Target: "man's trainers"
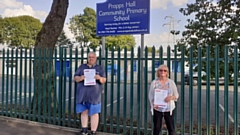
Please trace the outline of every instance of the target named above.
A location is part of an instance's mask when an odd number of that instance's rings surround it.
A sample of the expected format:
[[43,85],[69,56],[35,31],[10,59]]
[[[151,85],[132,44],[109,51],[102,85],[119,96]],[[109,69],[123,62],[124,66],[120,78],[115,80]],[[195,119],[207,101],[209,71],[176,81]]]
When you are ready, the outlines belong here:
[[88,135],[88,132],[85,132],[81,131],[79,135]]
[[91,131],[90,135],[96,135],[96,132],[92,131]]

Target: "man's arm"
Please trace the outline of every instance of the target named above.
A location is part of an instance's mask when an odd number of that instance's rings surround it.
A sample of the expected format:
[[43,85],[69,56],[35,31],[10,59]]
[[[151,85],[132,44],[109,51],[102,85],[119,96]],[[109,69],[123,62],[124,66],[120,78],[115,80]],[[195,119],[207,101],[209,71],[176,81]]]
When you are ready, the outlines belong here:
[[104,77],[98,76],[100,75],[95,75],[95,79],[97,80],[102,84],[106,83],[106,78]]
[[101,81],[99,82],[103,84],[106,83],[106,78],[104,77],[100,77],[99,81]]

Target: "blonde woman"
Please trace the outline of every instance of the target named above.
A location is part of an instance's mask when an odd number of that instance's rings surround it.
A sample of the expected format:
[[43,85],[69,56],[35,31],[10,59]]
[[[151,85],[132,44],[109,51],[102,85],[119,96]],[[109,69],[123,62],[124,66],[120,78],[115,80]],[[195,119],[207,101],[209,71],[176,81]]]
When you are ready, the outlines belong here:
[[[151,84],[149,92],[149,99],[151,106],[151,110],[153,117],[154,121],[153,119],[154,124],[153,135],[159,135],[160,132],[162,127],[162,118],[164,117],[167,127],[169,135],[176,135],[174,124],[174,120],[173,111],[175,107],[175,105],[174,101],[176,101],[177,100],[179,96],[176,85],[174,81],[168,78],[169,76],[169,70],[167,66],[165,65],[160,65],[157,70],[156,73],[157,78],[151,82]],[[166,96],[163,97],[155,96],[159,98],[158,99],[154,99],[155,95],[155,92],[158,90],[162,91],[164,92]],[[155,104],[157,100],[162,100],[164,103],[164,105],[159,105]]]

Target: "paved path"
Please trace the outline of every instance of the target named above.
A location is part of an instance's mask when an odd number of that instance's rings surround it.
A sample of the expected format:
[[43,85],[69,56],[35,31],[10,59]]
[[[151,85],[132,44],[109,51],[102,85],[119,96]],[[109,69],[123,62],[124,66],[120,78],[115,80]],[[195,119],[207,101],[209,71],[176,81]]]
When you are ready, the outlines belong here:
[[[67,128],[59,126],[52,125],[39,123],[30,121],[13,118],[6,117],[0,116],[0,135],[78,135],[78,134],[80,130],[72,128]],[[97,135],[114,135],[112,134],[106,133],[102,133],[98,132]]]

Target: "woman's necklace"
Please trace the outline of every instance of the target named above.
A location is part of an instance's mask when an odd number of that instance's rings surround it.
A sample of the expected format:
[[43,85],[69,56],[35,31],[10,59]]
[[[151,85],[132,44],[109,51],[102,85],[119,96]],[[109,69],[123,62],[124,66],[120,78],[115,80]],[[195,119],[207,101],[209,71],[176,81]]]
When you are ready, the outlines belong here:
[[163,79],[160,78],[159,80],[162,86],[168,81],[168,78],[161,78]]

